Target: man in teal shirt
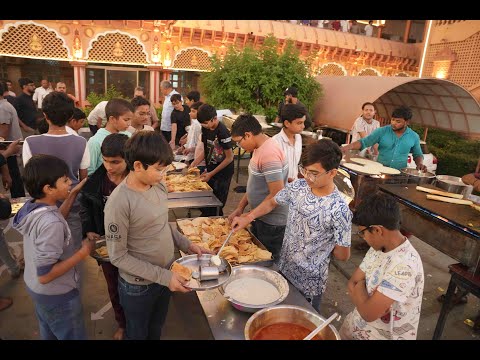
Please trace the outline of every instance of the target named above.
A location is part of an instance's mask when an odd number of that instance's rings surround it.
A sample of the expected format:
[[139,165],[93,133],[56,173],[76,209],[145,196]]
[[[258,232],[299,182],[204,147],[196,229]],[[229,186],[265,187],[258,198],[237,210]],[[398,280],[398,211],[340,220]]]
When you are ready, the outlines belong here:
[[409,121],[412,117],[412,112],[410,108],[406,106],[400,106],[392,111],[391,126],[386,126],[376,129],[369,135],[351,144],[341,147],[344,153],[350,150],[360,150],[378,144],[379,155],[377,161],[386,166],[398,169],[407,168],[407,163],[408,155],[411,151],[418,170],[426,171],[427,169],[423,162],[423,154],[420,145],[419,135],[408,127]]

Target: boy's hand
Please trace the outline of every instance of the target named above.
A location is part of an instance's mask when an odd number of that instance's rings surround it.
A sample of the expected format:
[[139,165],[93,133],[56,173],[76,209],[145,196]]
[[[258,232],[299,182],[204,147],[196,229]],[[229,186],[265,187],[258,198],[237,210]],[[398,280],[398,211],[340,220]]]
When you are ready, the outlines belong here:
[[78,194],[81,190],[85,184],[88,178],[89,177],[85,178],[81,181],[73,188],[70,190],[70,194],[73,195],[78,195]]
[[203,254],[210,254],[214,255],[215,254],[214,252],[210,250],[193,243],[189,246],[188,251],[192,253],[196,253],[198,256],[199,257]]
[[100,235],[94,232],[87,232],[87,239],[91,241],[98,241],[100,239]]
[[88,240],[88,238],[82,241],[82,246],[80,250],[84,252],[84,256],[86,257],[90,255],[93,250],[94,252],[95,246],[95,242],[93,241]]
[[190,289],[185,286],[188,282],[182,277],[176,273],[173,273],[173,274],[168,287],[172,292],[179,292],[186,293],[191,291],[191,289]]
[[203,174],[200,175],[200,180],[204,182],[206,182],[210,181],[210,180],[212,176],[207,171],[206,169]]

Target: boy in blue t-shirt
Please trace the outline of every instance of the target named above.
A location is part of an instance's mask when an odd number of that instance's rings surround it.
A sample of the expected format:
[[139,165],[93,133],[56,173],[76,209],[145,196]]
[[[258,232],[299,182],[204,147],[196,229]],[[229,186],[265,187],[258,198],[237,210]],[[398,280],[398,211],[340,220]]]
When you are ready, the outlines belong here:
[[270,212],[278,205],[287,205],[289,209],[285,234],[278,264],[279,269],[296,288],[311,302],[313,307],[319,312],[321,297],[325,289],[328,275],[328,268],[331,254],[339,260],[348,260],[350,256],[352,214],[333,181],[342,157],[341,151],[338,145],[329,139],[323,139],[306,147],[301,157],[301,164],[298,169],[304,177],[286,185],[275,197],[265,200],[245,216],[233,218],[232,227],[236,230],[244,228],[255,219]]

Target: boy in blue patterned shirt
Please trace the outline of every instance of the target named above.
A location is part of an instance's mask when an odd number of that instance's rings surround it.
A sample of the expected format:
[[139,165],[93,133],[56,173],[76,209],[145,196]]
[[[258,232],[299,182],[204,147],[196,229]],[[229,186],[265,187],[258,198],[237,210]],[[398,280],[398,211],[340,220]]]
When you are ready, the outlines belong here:
[[351,232],[351,224],[352,214],[333,181],[342,157],[341,151],[338,145],[329,139],[322,139],[317,143],[307,146],[301,158],[300,172],[304,177],[286,185],[275,197],[266,200],[245,216],[233,218],[232,226],[236,231],[245,227],[256,218],[268,213],[278,205],[288,205],[289,209],[285,234],[278,264],[279,269],[296,288],[311,302],[313,307],[319,312],[321,297],[325,289],[328,276],[328,270],[331,253],[337,259],[345,261],[350,258]]

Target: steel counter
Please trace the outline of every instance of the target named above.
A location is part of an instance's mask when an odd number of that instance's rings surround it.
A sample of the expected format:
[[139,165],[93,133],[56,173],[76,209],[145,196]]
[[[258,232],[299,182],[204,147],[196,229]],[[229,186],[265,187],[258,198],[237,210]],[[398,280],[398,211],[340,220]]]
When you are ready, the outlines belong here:
[[196,208],[215,207],[217,210],[217,216],[219,215],[219,211],[223,204],[222,205],[221,201],[214,195],[210,197],[196,197],[188,198],[172,199],[168,199],[168,209],[171,210],[182,208]]
[[[245,324],[253,313],[242,312],[233,307],[231,303],[222,296],[218,289],[206,291],[196,291],[197,295],[206,317],[215,340],[245,340],[244,333]],[[289,293],[286,299],[280,305],[294,305],[303,307],[315,313],[318,313],[296,288],[289,282]],[[272,270],[277,270],[274,266]]]

